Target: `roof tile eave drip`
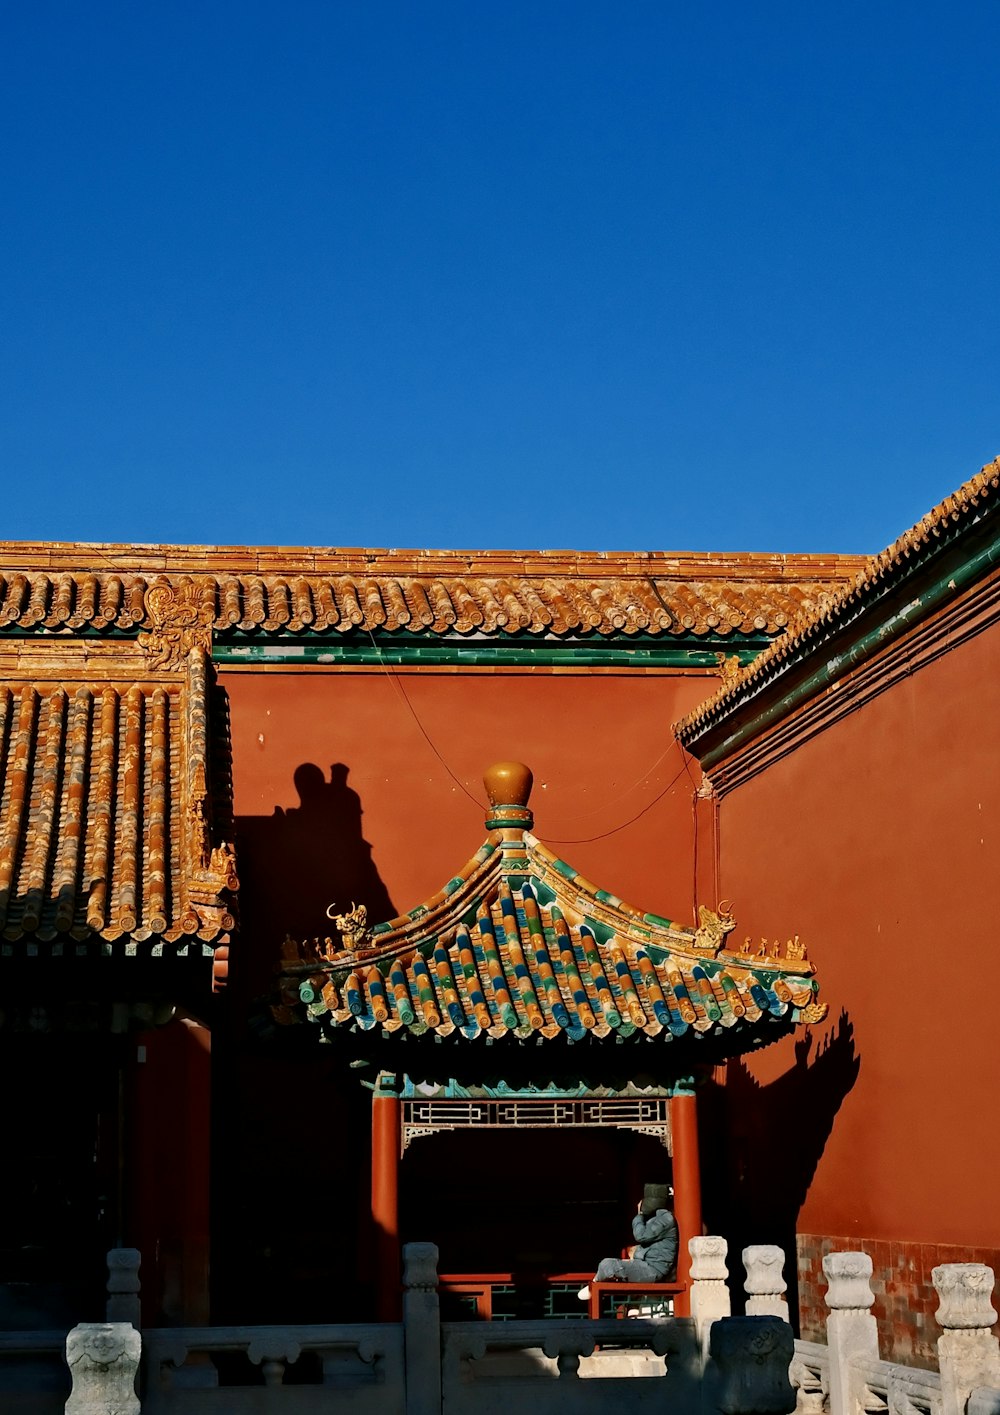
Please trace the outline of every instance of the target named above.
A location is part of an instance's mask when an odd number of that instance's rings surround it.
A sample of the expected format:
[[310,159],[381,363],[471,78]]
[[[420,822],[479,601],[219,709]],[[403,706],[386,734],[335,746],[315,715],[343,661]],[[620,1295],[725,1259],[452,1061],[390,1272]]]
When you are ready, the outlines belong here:
[[850,565],[798,567],[805,573],[747,576],[745,567],[736,562],[727,573],[709,574],[706,564],[692,563],[686,575],[665,575],[640,560],[611,567],[538,565],[498,574],[487,566],[475,572],[438,564],[433,573],[409,575],[387,563],[363,571],[279,572],[118,568],[84,572],[4,566],[0,556],[0,630],[42,632],[134,632],[149,625],[148,592],[170,585],[194,616],[205,614],[215,635],[300,636],[361,633],[401,633],[433,637],[487,635],[501,638],[652,637],[775,633],[799,607],[802,597],[810,605],[853,572]]
[[727,684],[674,725],[680,741],[690,744],[722,719],[748,705],[756,695],[770,687],[787,670],[832,634],[845,631],[878,601],[939,552],[952,543],[956,535],[979,524],[985,516],[995,510],[1000,489],[1000,461],[998,457],[933,509],[878,555],[871,557],[849,583],[837,592],[826,596],[818,607],[801,611],[785,632],[738,672]]

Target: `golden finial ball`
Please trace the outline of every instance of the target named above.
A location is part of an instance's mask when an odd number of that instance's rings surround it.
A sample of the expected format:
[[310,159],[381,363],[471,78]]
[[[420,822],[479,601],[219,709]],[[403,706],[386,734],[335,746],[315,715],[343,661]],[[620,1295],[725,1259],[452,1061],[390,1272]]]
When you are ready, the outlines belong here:
[[490,804],[494,807],[505,805],[527,806],[533,782],[533,775],[529,767],[522,763],[513,761],[505,761],[493,765],[484,774],[484,784]]

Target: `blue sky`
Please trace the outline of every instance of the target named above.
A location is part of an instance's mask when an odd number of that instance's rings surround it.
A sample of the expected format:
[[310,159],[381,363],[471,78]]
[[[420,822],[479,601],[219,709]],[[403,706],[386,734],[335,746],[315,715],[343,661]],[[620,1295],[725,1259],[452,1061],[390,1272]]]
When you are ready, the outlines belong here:
[[0,501],[4,538],[350,545],[626,549],[877,550],[1000,451],[1000,172],[995,76],[1000,6],[862,2],[543,0],[352,0],[63,4],[9,0],[0,18]]

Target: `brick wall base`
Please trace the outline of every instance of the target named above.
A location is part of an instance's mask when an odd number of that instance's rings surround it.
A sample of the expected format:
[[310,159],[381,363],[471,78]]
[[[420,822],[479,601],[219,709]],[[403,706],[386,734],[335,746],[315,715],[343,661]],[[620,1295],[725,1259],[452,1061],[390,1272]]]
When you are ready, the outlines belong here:
[[873,1260],[872,1290],[875,1294],[874,1314],[877,1319],[882,1360],[937,1369],[937,1340],[941,1332],[934,1317],[939,1301],[931,1280],[932,1269],[939,1264],[965,1262],[985,1263],[996,1271],[1000,1270],[1000,1249],[991,1249],[799,1234],[796,1239],[799,1292],[800,1333],[803,1339],[825,1342],[827,1309],[825,1302],[826,1282],[822,1267],[822,1257],[833,1251],[865,1251]]

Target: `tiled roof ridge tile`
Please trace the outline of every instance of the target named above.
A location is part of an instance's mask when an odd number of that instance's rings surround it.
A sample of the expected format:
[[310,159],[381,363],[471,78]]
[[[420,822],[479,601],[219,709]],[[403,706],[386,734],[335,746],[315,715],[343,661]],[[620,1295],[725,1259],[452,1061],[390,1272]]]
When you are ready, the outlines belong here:
[[611,578],[636,575],[672,579],[842,579],[853,573],[864,557],[827,553],[725,552],[531,550],[424,550],[407,548],[191,546],[108,542],[0,541],[0,571],[53,571],[73,574],[212,575],[221,579],[228,575],[254,574],[295,577],[301,575],[401,575],[436,578],[469,575],[488,578],[512,575],[529,578],[557,575],[588,578]]
[[149,622],[151,593],[168,594],[171,588],[198,618],[203,610],[216,633],[350,633],[358,631],[439,635],[542,635],[661,636],[778,633],[805,605],[812,606],[845,578],[719,578],[672,579],[661,575],[473,575],[334,574],[182,573],[115,571],[86,572],[11,569],[0,568],[0,626],[12,630],[133,630]]
[[1000,492],[1000,458],[995,459],[929,511],[885,549],[869,559],[858,572],[842,589],[823,595],[818,606],[806,608],[792,620],[785,632],[727,681],[725,685],[674,725],[681,742],[690,742],[711,723],[724,716],[749,690],[760,689],[824,630],[835,628],[848,614],[859,611],[869,597],[908,569],[908,564],[930,552],[946,527],[965,521],[973,524]]

